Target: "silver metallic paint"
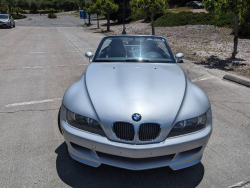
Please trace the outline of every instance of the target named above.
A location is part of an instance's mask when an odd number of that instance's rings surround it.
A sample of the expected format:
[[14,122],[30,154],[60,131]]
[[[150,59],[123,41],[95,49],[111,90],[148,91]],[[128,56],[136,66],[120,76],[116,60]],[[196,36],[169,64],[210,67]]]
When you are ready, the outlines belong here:
[[[126,62],[116,63],[96,63],[92,62],[88,67],[86,71],[78,81],[71,86],[65,93],[62,104],[60,120],[61,125],[64,130],[64,137],[68,147],[70,155],[76,160],[89,165],[97,167],[102,163],[129,169],[136,170],[168,166],[175,170],[187,167],[196,164],[201,160],[203,152],[212,131],[212,119],[211,106],[208,98],[204,91],[190,81],[184,74],[182,70],[177,63],[130,63]],[[140,124],[151,122],[159,123],[162,127],[162,131],[157,140],[145,142],[138,139],[138,135],[136,134],[133,142],[120,140],[114,136],[111,125],[116,121],[123,121],[133,123],[136,133],[138,132]],[[69,142],[74,143],[89,149],[94,153],[98,151],[109,154],[131,158],[143,158],[173,154],[177,154],[173,161],[164,163],[156,162],[148,164],[130,166],[128,162],[120,163],[99,158],[95,155],[85,156],[88,154],[76,152]],[[75,113],[83,115],[98,120],[107,137],[102,136],[80,130],[67,124],[65,119],[66,113],[66,108]],[[202,115],[207,111],[207,127],[197,132],[165,139],[176,122]],[[194,156],[190,156],[188,159],[178,158],[178,153],[194,148],[202,146],[202,150]],[[134,122],[131,117],[133,113],[139,113],[143,116],[140,122]]]

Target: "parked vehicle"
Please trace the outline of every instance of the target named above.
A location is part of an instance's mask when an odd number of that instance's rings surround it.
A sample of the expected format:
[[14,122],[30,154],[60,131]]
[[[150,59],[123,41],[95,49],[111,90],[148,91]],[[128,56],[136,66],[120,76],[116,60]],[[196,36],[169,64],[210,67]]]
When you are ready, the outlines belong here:
[[15,22],[13,18],[12,19],[11,15],[7,14],[0,14],[0,27],[7,27],[12,28],[10,27],[15,27]]
[[197,1],[190,1],[192,2],[188,2],[186,5],[186,6],[191,7],[195,9],[200,8],[204,8],[203,4],[201,2]]
[[80,162],[95,167],[105,164],[132,170],[141,170],[169,166],[174,170],[185,168],[199,163],[212,131],[212,119],[211,106],[208,98],[204,91],[190,81],[185,75],[178,63],[184,56],[181,52],[174,56],[165,38],[156,36],[117,35],[104,37],[100,43],[94,56],[90,51],[85,54],[91,63],[78,81],[68,88],[64,96],[58,116],[58,125],[67,145],[70,156]]

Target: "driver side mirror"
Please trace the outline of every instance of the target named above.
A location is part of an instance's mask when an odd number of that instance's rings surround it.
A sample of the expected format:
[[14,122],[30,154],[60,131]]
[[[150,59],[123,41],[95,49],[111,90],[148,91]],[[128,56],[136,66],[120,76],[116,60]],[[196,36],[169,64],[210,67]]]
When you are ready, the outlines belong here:
[[[180,61],[183,57],[184,59],[184,54],[182,53],[177,53],[175,56],[176,62],[179,63],[180,63]],[[182,60],[182,62],[183,62],[183,61]]]
[[89,58],[90,63],[91,62],[93,57],[93,56],[92,52],[88,51],[85,53],[85,55],[88,59]]

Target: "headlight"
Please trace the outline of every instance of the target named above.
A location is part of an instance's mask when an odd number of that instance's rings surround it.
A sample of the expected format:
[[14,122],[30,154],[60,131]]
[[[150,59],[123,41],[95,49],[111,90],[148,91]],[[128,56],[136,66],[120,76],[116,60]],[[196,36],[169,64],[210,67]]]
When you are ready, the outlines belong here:
[[76,114],[68,110],[67,109],[66,115],[66,119],[68,124],[79,129],[93,133],[101,135],[106,136],[103,130],[98,122],[99,121],[94,120],[94,119],[83,116],[82,115]]
[[205,112],[203,115],[190,119],[178,122],[174,126],[167,137],[167,138],[177,136],[186,134],[198,131],[205,128],[206,126],[207,120],[207,116]]

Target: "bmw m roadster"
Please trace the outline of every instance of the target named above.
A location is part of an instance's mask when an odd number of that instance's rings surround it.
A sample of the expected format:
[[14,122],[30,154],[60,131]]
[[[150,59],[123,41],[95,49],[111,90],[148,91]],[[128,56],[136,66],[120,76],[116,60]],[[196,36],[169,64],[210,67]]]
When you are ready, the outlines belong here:
[[168,166],[172,169],[176,170],[192,166],[200,162],[212,131],[212,117],[210,101],[204,91],[190,81],[178,64],[179,60],[185,56],[181,52],[174,56],[165,38],[156,36],[117,35],[104,37],[101,41],[94,55],[90,52],[86,52],[86,57],[90,59],[90,64],[79,80],[67,89],[64,96],[58,117],[58,125],[67,145],[70,156],[77,161],[95,167],[105,164],[132,170],[141,170]]

